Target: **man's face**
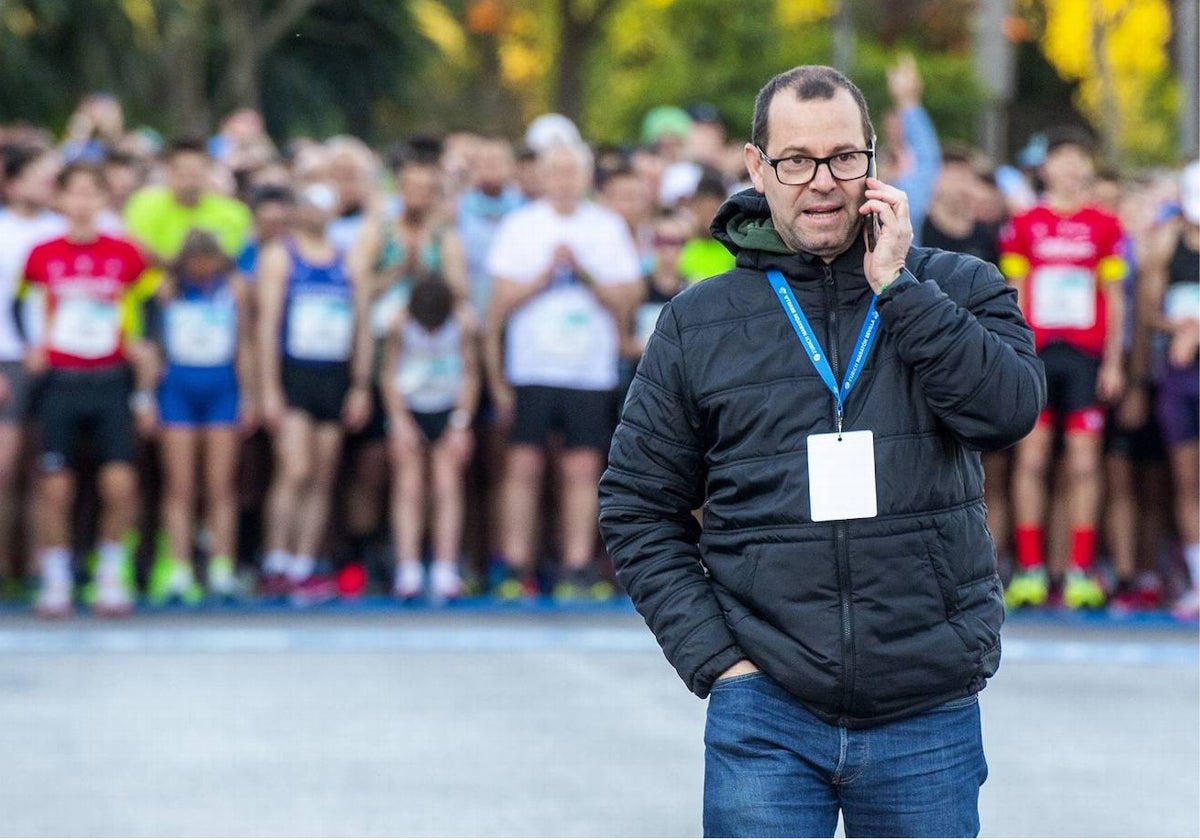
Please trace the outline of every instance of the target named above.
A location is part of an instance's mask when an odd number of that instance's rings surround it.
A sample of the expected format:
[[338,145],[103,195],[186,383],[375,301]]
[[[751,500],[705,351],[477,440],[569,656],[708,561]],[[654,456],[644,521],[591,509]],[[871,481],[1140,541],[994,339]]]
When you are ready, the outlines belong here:
[[406,210],[426,212],[434,208],[441,196],[441,173],[437,166],[431,165],[410,163],[403,168],[399,175],[399,190]]
[[586,194],[589,183],[588,173],[584,172],[583,164],[577,155],[570,149],[553,149],[545,153],[539,165],[543,197],[556,205],[570,206],[578,203]]
[[169,188],[180,203],[186,205],[195,204],[209,187],[209,161],[206,155],[189,151],[176,153],[171,159],[167,169],[167,180]]
[[285,201],[268,201],[259,205],[255,211],[255,227],[260,241],[267,241],[272,240],[285,234],[290,226],[292,211],[292,207]]
[[89,172],[77,172],[71,176],[60,192],[59,198],[61,211],[71,224],[91,224],[106,205],[108,193]]
[[[747,167],[756,190],[766,196],[776,228],[786,245],[796,251],[804,251],[825,258],[835,257],[847,249],[858,234],[862,223],[858,210],[865,200],[865,176],[851,181],[839,181],[833,178],[827,165],[819,166],[812,182],[801,186],[781,185],[773,169],[763,161],[754,145],[747,144],[744,151]],[[869,148],[869,139],[864,137],[862,116],[856,103],[848,91],[839,88],[831,99],[798,100],[793,90],[782,90],[775,95],[768,109],[768,143],[764,150],[771,159],[797,155],[819,158],[846,151]]]
[[1083,193],[1090,188],[1094,167],[1090,154],[1084,149],[1076,145],[1068,143],[1059,146],[1048,153],[1042,167],[1042,175],[1048,189],[1053,192],[1063,193],[1080,198],[1084,197]]
[[9,201],[22,202],[35,209],[43,209],[49,207],[53,201],[56,189],[55,182],[58,170],[58,163],[52,155],[46,154],[27,166],[16,179],[8,184]]
[[651,212],[651,201],[648,189],[642,180],[635,175],[619,175],[612,177],[603,187],[603,197],[605,205],[622,217],[629,225],[640,224]]
[[496,141],[485,141],[478,146],[471,159],[471,180],[474,186],[490,195],[498,195],[513,178],[514,163],[511,150],[503,143]]

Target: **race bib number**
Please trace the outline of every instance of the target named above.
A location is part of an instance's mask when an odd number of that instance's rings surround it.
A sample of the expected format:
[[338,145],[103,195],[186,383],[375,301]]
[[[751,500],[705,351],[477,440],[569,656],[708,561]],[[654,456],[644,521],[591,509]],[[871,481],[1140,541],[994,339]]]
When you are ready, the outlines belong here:
[[1200,318],[1200,283],[1181,283],[1170,285],[1167,289],[1164,300],[1164,311],[1169,320],[1173,321]]
[[594,312],[588,301],[572,295],[547,301],[540,310],[533,329],[533,343],[537,352],[552,358],[588,363],[596,327]]
[[1042,328],[1089,329],[1095,325],[1096,315],[1096,290],[1092,272],[1085,268],[1061,266],[1039,268],[1033,275],[1031,291],[1032,307],[1032,319],[1035,325]]
[[850,432],[810,435],[807,440],[811,519],[815,522],[870,518],[877,516],[877,499],[873,434],[870,430]]
[[296,359],[321,362],[339,362],[348,360],[352,352],[354,314],[349,300],[339,296],[316,294],[301,294],[293,298],[290,307],[286,340],[287,354]]
[[118,351],[120,340],[120,319],[117,304],[110,302],[98,301],[84,297],[66,297],[60,301],[54,313],[49,339],[50,348],[60,353],[82,359],[99,359],[113,355]]
[[381,339],[385,337],[390,329],[394,324],[400,312],[407,306],[411,291],[408,285],[396,283],[392,286],[371,304],[369,318],[371,333],[374,338]]
[[232,363],[236,353],[236,316],[233,306],[210,303],[178,301],[169,305],[166,311],[165,340],[168,358],[171,362],[185,366],[214,367]]
[[408,356],[402,364],[398,379],[399,389],[409,403],[418,410],[437,410],[455,404],[461,391],[463,368],[461,357],[452,355],[435,355],[431,356]]

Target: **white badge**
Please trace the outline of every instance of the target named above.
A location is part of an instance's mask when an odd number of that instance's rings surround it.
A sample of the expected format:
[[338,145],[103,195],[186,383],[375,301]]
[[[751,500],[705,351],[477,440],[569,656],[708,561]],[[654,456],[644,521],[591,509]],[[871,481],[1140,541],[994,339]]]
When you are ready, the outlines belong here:
[[1085,268],[1065,266],[1048,266],[1037,269],[1032,278],[1032,308],[1033,322],[1043,328],[1061,328],[1090,329],[1096,322],[1096,292],[1094,279],[1091,271]]
[[166,321],[165,340],[168,358],[177,364],[196,367],[214,367],[232,363],[237,355],[236,311],[231,303],[200,301],[174,301],[166,308]]
[[286,339],[287,351],[292,358],[323,362],[340,362],[348,360],[352,352],[354,315],[350,301],[342,297],[331,295],[301,293],[292,299]]
[[557,291],[553,297],[541,301],[537,319],[533,325],[533,345],[538,353],[551,358],[586,363],[591,360],[596,326],[593,305],[580,293],[565,294]]
[[59,352],[82,359],[98,359],[112,355],[118,350],[120,342],[120,317],[117,305],[111,302],[94,300],[83,296],[70,296],[62,299],[54,312],[49,342],[51,348]]
[[807,440],[811,519],[815,522],[871,518],[877,516],[877,502],[873,431],[855,431],[851,432],[810,435]]
[[1200,283],[1180,283],[1169,285],[1164,300],[1164,307],[1165,313],[1170,320],[1180,320],[1200,318]]

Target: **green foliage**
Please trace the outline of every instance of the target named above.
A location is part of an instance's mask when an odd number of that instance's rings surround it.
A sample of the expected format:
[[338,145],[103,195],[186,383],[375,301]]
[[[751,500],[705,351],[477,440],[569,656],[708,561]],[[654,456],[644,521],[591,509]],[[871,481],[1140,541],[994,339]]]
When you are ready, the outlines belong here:
[[[923,81],[923,104],[938,130],[940,139],[954,139],[969,143],[974,141],[979,116],[986,102],[986,95],[978,82],[971,54],[927,53],[917,49],[908,49],[916,58]],[[888,66],[895,62],[898,52],[868,41],[860,41],[856,51],[856,67],[851,75],[863,91],[868,102],[878,135],[882,136],[882,119],[890,105],[887,89],[886,73]]]
[[735,5],[725,0],[690,0],[672,3],[642,1],[624,4],[612,18],[606,31],[607,49],[595,51],[589,68],[587,106],[584,118],[585,131],[597,140],[615,143],[638,138],[643,115],[657,105],[708,102],[716,106],[724,118],[732,136],[748,136],[755,94],[770,77],[798,64],[830,61],[831,35],[825,23],[787,27],[778,20],[775,0],[753,0]]

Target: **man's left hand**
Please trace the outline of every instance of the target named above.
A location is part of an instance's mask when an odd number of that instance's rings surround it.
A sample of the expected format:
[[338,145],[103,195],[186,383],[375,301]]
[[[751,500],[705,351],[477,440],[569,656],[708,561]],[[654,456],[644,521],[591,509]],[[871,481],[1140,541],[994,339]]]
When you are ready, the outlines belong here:
[[864,258],[864,272],[874,292],[878,295],[883,287],[895,281],[904,265],[913,239],[913,233],[907,196],[904,192],[875,178],[867,178],[866,201],[858,211],[864,216],[864,226],[872,223],[868,214],[875,213],[879,222],[877,242],[874,251],[867,251]]

